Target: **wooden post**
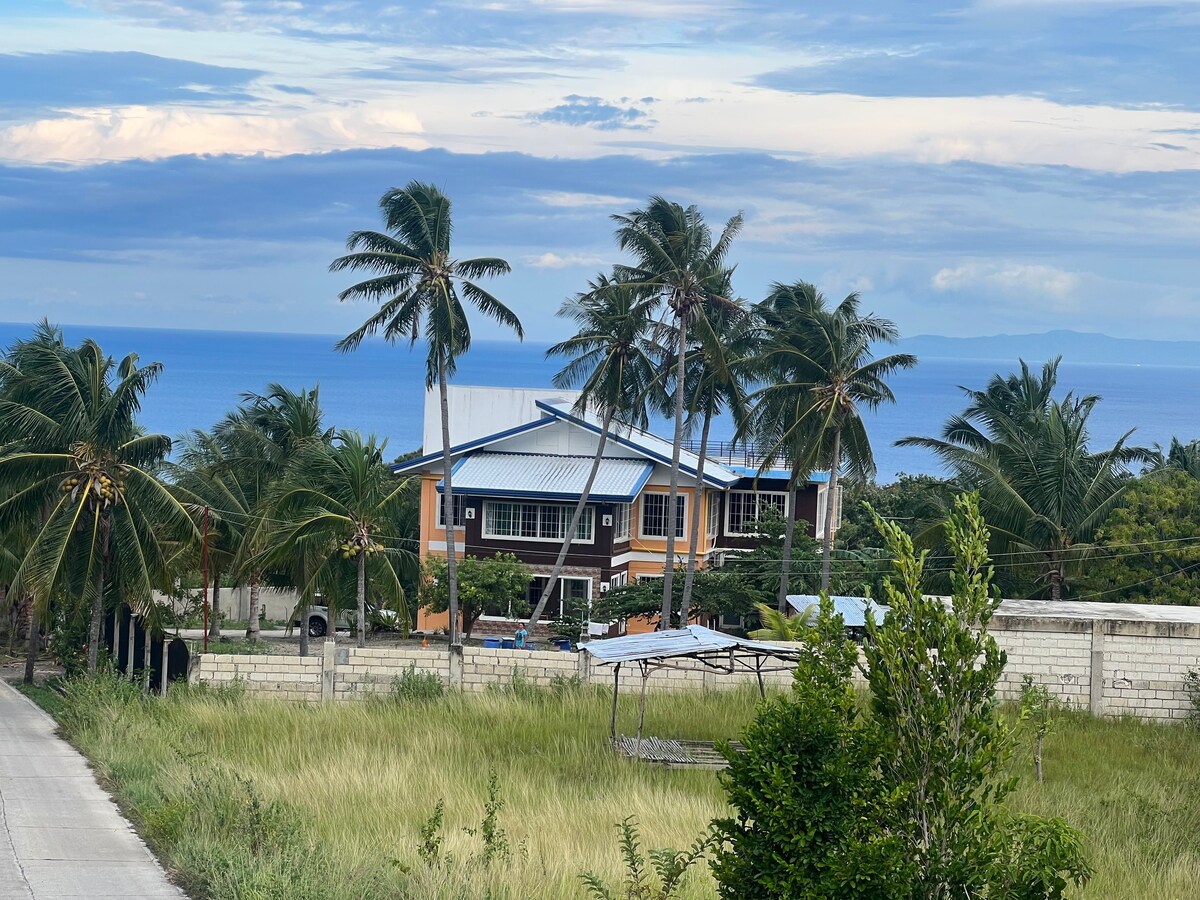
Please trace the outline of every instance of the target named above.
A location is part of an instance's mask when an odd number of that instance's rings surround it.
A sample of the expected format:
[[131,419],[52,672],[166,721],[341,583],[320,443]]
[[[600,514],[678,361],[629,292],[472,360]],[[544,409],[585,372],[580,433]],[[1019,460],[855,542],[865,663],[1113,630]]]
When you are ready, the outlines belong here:
[[160,682],[160,693],[163,697],[167,694],[168,684],[168,644],[165,634],[160,640],[161,647]]
[[640,760],[640,756],[643,732],[646,694],[649,672],[647,664],[643,660],[640,664],[642,675],[641,693],[639,707],[639,717],[637,735],[637,743],[635,759]]
[[756,664],[756,674],[761,698],[765,699],[765,689],[761,670],[762,656],[755,656]]
[[615,730],[617,714],[617,710],[619,683],[619,675],[621,663],[617,662],[614,668],[614,688],[612,702],[610,733],[610,740],[615,741],[616,734]]

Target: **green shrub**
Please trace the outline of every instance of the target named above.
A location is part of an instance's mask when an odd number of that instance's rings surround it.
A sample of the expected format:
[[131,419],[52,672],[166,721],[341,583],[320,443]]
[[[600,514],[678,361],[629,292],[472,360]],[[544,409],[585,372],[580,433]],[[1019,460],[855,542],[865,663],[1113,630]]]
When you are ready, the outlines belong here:
[[445,692],[445,685],[439,676],[433,672],[418,672],[414,663],[400,676],[393,679],[390,696],[397,700],[407,702],[430,702],[443,696]]
[[612,892],[600,877],[590,871],[580,876],[593,900],[671,900],[681,886],[684,878],[692,867],[704,858],[715,840],[711,835],[702,836],[688,851],[681,852],[670,848],[650,849],[647,854],[642,853],[637,825],[633,817],[628,817],[616,827],[621,830],[620,848],[626,871],[624,880],[617,893]]
[[1189,669],[1184,678],[1184,691],[1189,703],[1188,720],[1193,727],[1200,728],[1200,669]]

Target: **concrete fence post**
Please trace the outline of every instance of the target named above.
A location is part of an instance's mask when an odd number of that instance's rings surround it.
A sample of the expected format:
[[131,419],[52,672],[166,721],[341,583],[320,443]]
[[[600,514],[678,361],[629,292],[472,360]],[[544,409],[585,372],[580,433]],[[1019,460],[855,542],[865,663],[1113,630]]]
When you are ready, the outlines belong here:
[[589,653],[581,649],[577,651],[577,675],[581,683],[585,684],[589,684],[591,680],[591,657]]
[[460,689],[463,687],[464,653],[464,649],[462,645],[455,645],[451,644],[449,648],[448,661],[448,667],[449,683],[451,688]]
[[1104,620],[1097,619],[1092,622],[1089,683],[1089,705],[1092,715],[1101,716],[1104,712]]
[[334,693],[336,666],[336,644],[332,641],[325,641],[323,649],[321,675],[321,700],[330,702],[334,697]]

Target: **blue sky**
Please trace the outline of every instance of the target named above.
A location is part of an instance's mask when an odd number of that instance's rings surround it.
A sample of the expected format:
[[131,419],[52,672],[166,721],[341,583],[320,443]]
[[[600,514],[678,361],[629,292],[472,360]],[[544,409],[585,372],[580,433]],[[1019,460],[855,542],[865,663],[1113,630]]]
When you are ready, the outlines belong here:
[[347,279],[325,271],[351,229],[377,226],[378,195],[413,178],[436,181],[454,198],[459,253],[504,256],[515,271],[492,285],[541,341],[562,336],[553,310],[596,272],[618,261],[608,215],[634,208],[653,192],[700,206],[714,223],[744,210],[747,225],[735,248],[738,293],[757,300],[774,281],[810,280],[835,297],[861,289],[868,307],[897,321],[904,333],[987,334],[1067,327],[1127,336],[1200,339],[1200,174],[1200,3],[1126,0],[986,0],[846,3],[751,0],[521,0],[414,2],[407,0],[8,0],[0,14],[0,319],[337,333],[351,329],[369,310],[335,301]]

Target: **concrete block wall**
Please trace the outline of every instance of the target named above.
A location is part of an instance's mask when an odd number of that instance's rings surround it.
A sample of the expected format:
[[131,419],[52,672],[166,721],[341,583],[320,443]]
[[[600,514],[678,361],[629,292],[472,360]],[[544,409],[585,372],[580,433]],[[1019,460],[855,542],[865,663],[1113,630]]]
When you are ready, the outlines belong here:
[[[1129,715],[1158,720],[1184,719],[1191,709],[1183,684],[1189,669],[1200,669],[1200,624],[1025,616],[996,616],[990,630],[1009,659],[998,688],[1002,699],[1017,700],[1026,674],[1064,703],[1100,715]],[[411,669],[435,674],[447,684],[473,692],[512,682],[515,671],[534,685],[548,686],[556,679],[578,678],[588,684],[613,685],[613,666],[600,666],[586,654],[555,651],[523,651],[468,647],[457,656],[444,649],[429,650],[344,647],[326,644],[321,657],[201,655],[192,678],[216,685],[240,681],[247,690],[291,700],[355,699],[368,692],[388,692],[394,680]],[[654,669],[646,684],[649,691],[725,690],[758,683],[753,670],[726,676],[696,661],[680,660],[671,668]],[[640,692],[642,680],[638,666],[626,663],[619,672],[622,693]],[[784,688],[791,684],[791,670],[762,673],[767,687]]]

